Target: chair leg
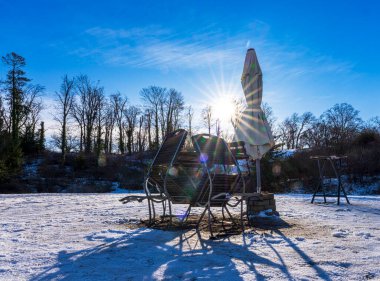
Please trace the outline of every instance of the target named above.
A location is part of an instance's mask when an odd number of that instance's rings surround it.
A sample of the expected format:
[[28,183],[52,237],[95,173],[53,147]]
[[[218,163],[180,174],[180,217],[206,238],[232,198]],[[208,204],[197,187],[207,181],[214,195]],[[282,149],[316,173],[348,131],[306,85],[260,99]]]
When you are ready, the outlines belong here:
[[152,201],[148,198],[147,202],[148,201],[149,218],[149,221],[148,225],[150,226],[152,223],[152,213],[151,206],[151,202],[149,201]]
[[210,205],[208,205],[208,226],[210,234],[210,239],[213,239],[214,237],[212,230],[212,226],[211,217],[212,216],[211,209]]
[[244,208],[243,203],[244,205],[244,201],[242,198],[240,203],[241,207],[241,211],[240,214],[241,226],[243,233],[244,231],[244,227],[243,214]]
[[184,215],[183,219],[181,219],[181,224],[182,224],[186,221],[187,221],[188,218],[191,210],[191,206],[190,204]]
[[223,221],[226,219],[224,211],[224,209],[222,206],[222,217]]
[[156,218],[156,214],[154,205],[154,201],[152,199],[151,201],[152,210],[153,216],[153,224],[155,222]]
[[217,219],[211,211],[211,208],[210,210],[210,214],[214,222],[217,222]]
[[235,220],[227,207],[227,206],[222,207],[225,209],[231,220],[234,225],[237,226],[238,225],[235,221]]
[[166,213],[166,200],[164,200],[163,202],[162,200],[162,205],[163,211],[162,220],[164,220]]
[[171,203],[168,199],[169,213],[169,225],[172,226],[172,210]]
[[200,218],[197,223],[196,227],[198,230],[201,221],[202,221],[203,218],[207,210],[207,207],[205,207],[205,208],[200,217]]

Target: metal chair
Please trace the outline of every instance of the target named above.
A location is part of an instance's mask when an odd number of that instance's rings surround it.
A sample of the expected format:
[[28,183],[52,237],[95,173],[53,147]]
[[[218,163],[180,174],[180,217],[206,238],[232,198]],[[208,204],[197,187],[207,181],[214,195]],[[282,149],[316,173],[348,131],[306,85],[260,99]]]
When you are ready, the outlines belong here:
[[173,181],[173,175],[176,169],[175,165],[178,156],[185,142],[187,134],[187,130],[179,129],[167,135],[163,141],[162,144],[156,154],[145,179],[144,186],[145,196],[127,196],[119,200],[124,203],[136,200],[140,202],[146,199],[148,200],[149,216],[149,224],[151,224],[155,221],[156,213],[154,203],[162,203],[163,213],[162,217],[166,217],[166,208],[168,205],[170,221],[172,220],[172,210],[171,203],[186,203],[188,196],[186,189],[180,188],[178,180],[177,182]]
[[[228,208],[230,206],[229,202],[237,187],[240,180],[244,181],[238,164],[233,154],[227,144],[223,139],[216,136],[205,134],[200,134],[192,137],[192,141],[195,149],[199,155],[200,161],[204,169],[204,173],[206,176],[203,185],[199,185],[197,194],[193,199],[192,205],[196,207],[203,207],[205,208],[198,222],[198,227],[207,211],[208,216],[208,225],[211,236],[213,238],[211,218],[215,219],[211,211],[211,207],[222,207],[223,220],[225,217],[224,210],[235,224],[234,220]],[[241,222],[243,222],[243,216],[241,208]],[[237,203],[243,203],[241,201]]]

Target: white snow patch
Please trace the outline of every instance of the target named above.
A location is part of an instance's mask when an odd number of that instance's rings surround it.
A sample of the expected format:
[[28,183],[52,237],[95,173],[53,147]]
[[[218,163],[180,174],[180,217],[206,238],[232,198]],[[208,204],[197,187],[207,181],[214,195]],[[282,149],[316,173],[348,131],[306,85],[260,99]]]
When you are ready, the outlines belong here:
[[293,156],[297,151],[296,149],[281,149],[283,150],[278,150],[274,151],[275,156],[283,158],[289,158]]
[[42,158],[37,158],[30,162],[25,164],[23,167],[23,177],[25,178],[30,177],[34,177],[38,175],[38,169],[43,160]]
[[[350,196],[352,205],[310,204],[311,195],[277,195],[276,202],[280,217],[275,221],[290,225],[266,230],[257,228],[247,229],[245,234],[235,235],[218,240],[208,240],[208,234],[203,232],[200,238],[194,230],[168,231],[136,227],[140,219],[146,219],[148,214],[147,204],[135,202],[125,205],[117,201],[125,195],[119,194],[30,194],[26,195],[0,195],[0,280],[187,280],[207,279],[212,280],[351,280],[380,279],[380,196]],[[173,205],[174,212],[178,214],[187,209],[185,205]],[[201,213],[201,208],[194,213]],[[236,214],[238,210],[230,210]],[[351,211],[336,211],[346,209]]]
[[354,235],[361,237],[365,239],[370,239],[368,238],[374,237],[370,234],[372,233],[366,232],[361,231],[361,232],[354,233],[356,234]]
[[134,193],[143,193],[143,191],[132,190],[128,189],[120,188],[120,183],[118,182],[112,182],[111,191],[110,193],[117,194]]
[[349,234],[350,233],[346,230],[340,229],[332,233],[332,236],[335,237],[340,238],[344,238],[348,236]]

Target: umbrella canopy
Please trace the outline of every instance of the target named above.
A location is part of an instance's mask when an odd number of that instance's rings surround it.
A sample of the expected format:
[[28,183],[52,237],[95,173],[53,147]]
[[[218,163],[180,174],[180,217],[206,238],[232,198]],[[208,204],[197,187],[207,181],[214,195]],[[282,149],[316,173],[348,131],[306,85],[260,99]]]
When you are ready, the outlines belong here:
[[245,60],[241,81],[247,103],[247,107],[242,114],[238,122],[235,132],[235,136],[236,140],[243,141],[245,142],[245,147],[248,154],[254,159],[260,159],[274,144],[274,140],[268,123],[264,113],[261,108],[263,86],[261,69],[254,49],[248,49]]

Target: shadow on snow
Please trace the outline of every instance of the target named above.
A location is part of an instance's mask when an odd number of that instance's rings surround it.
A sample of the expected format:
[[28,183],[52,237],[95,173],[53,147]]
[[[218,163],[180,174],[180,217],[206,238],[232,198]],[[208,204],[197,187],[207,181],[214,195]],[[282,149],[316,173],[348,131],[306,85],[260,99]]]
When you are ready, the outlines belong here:
[[[286,264],[280,254],[271,243],[267,242],[267,249],[273,251],[276,261],[266,258],[264,252],[259,255],[253,252],[252,249],[261,250],[255,244],[254,234],[248,233],[241,235],[242,245],[231,242],[231,235],[218,240],[204,240],[196,230],[184,231],[170,231],[154,230],[145,228],[124,231],[108,230],[85,237],[89,241],[98,241],[100,245],[71,253],[62,250],[58,255],[57,263],[31,279],[35,281],[40,280],[150,280],[154,279],[195,280],[199,279],[220,280],[243,280],[244,274],[248,274],[251,280],[253,275],[258,280],[264,280],[268,277],[260,273],[257,267],[264,266],[289,280],[295,279],[290,273]],[[324,280],[331,280],[328,274],[321,268],[303,251],[278,229],[273,230],[312,269],[318,277]]]

